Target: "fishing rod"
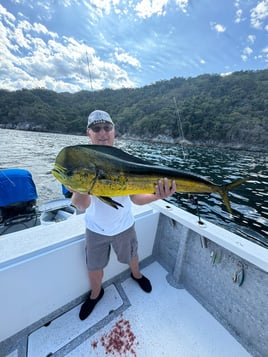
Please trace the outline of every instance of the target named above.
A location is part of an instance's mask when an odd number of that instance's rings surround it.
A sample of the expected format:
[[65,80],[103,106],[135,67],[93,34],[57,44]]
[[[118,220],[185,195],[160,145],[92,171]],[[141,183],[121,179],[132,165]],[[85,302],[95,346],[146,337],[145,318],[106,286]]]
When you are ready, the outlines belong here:
[[[177,116],[177,125],[180,135],[182,139],[180,142],[184,160],[186,163],[187,159],[188,153],[185,152],[184,147],[185,140],[182,123],[177,103],[175,96],[174,95],[173,99],[175,107],[175,112]],[[196,214],[198,217],[198,224],[202,225],[203,223],[201,219],[200,211],[199,208],[199,204],[197,196],[193,196],[192,194],[188,194],[188,199],[191,200],[192,203],[196,205]]]

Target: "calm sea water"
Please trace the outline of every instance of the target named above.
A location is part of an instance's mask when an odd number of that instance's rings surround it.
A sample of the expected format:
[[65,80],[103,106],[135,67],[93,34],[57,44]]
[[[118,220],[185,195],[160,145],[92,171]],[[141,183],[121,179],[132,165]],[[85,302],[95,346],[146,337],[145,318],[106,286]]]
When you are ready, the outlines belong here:
[[[237,188],[229,195],[234,215],[231,219],[217,194],[205,195],[198,195],[198,209],[201,217],[210,221],[257,243],[268,246],[268,153],[225,150],[227,149],[195,148],[183,148],[179,145],[147,143],[117,140],[116,146],[132,154],[155,163],[172,167],[198,174],[210,179],[216,184],[228,183],[236,179],[250,174],[251,180]],[[0,168],[22,168],[31,171],[38,193],[38,206],[46,201],[62,197],[60,183],[52,176],[51,171],[57,154],[65,145],[88,144],[89,142],[86,136],[79,136],[0,129],[0,147],[1,153]],[[186,194],[176,194],[167,200],[192,213],[197,214],[197,207],[195,199]]]

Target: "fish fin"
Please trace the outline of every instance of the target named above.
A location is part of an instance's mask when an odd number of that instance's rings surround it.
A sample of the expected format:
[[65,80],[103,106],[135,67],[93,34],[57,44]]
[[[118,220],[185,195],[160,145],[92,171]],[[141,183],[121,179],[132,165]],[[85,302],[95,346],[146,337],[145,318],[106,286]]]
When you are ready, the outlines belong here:
[[229,191],[242,184],[250,179],[250,177],[246,177],[244,178],[238,179],[228,184],[224,185],[221,186],[221,190],[220,194],[227,209],[230,214],[232,215],[232,211],[228,195]]
[[146,160],[146,161],[138,157],[132,155],[118,148],[112,146],[102,145],[95,145],[91,144],[87,145],[79,144],[81,145],[76,145],[78,146],[92,149],[98,152],[109,155],[112,155],[118,159],[124,160],[133,163],[139,164],[152,165],[156,166],[155,164],[151,162]]
[[120,207],[118,206],[123,207],[123,205],[115,201],[110,197],[104,196],[97,196],[100,200],[114,208],[117,209]]

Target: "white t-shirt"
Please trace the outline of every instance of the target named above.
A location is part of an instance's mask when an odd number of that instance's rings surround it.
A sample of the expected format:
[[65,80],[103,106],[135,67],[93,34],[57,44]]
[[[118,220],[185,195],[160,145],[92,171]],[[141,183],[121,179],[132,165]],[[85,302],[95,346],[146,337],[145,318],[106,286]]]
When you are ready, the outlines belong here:
[[85,215],[86,227],[90,230],[97,233],[109,236],[115,235],[120,233],[131,227],[134,223],[134,217],[131,208],[132,204],[129,196],[112,197],[113,200],[123,205],[123,207],[120,206],[116,209],[105,203],[95,196],[91,196],[91,201],[90,205],[87,209]]

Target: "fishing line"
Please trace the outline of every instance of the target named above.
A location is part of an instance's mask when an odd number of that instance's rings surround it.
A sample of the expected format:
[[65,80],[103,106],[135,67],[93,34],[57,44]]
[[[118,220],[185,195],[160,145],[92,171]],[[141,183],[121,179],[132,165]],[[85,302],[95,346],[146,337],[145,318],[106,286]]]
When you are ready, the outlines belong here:
[[95,105],[95,95],[93,90],[92,77],[89,63],[88,54],[88,53],[86,49],[86,57],[87,61],[88,73],[90,82],[90,86],[93,97],[93,102]]
[[[177,98],[173,97],[175,107],[175,111],[177,116],[177,127],[181,136],[182,140],[180,140],[181,147],[183,155],[184,161],[187,162],[188,158],[187,159],[188,153],[185,152],[184,147],[185,140],[182,123],[176,99]],[[198,224],[203,224],[202,220],[201,222],[201,217],[200,215],[198,198],[197,197],[190,194],[188,195],[188,199],[192,201],[196,206],[196,214],[198,217]]]
[[175,112],[177,116],[177,125],[180,135],[182,139],[183,140],[180,140],[181,147],[183,155],[184,160],[187,161],[186,158],[187,155],[185,151],[184,152],[184,148],[183,143],[184,145],[185,141],[183,130],[182,124],[179,111],[177,104],[176,99],[177,98],[173,97],[175,108]]

